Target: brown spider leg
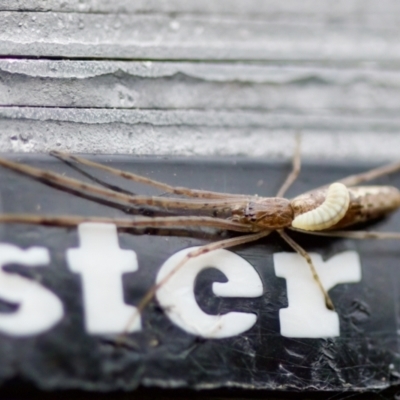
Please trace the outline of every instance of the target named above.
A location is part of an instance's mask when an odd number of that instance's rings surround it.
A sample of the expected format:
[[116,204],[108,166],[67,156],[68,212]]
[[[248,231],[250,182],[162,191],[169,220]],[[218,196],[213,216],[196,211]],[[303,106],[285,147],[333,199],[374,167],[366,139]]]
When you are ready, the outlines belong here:
[[60,187],[73,189],[77,192],[94,194],[100,196],[125,204],[132,205],[144,205],[154,207],[170,209],[217,210],[217,209],[230,208],[237,205],[245,206],[250,197],[239,199],[235,198],[215,199],[210,199],[206,202],[201,199],[191,199],[169,198],[153,196],[133,196],[118,192],[74,179],[52,172],[40,169],[0,158],[0,166],[10,169],[17,172]]
[[[394,173],[400,171],[400,161],[395,163],[386,165],[376,168],[370,170],[362,173],[348,176],[337,181],[343,184],[348,187],[355,186],[361,183],[370,181],[380,177]],[[326,188],[330,185],[328,184],[306,192],[307,193],[314,192],[314,191]]]
[[313,278],[318,285],[320,289],[324,296],[326,305],[329,310],[334,310],[334,306],[332,301],[329,295],[323,286],[311,258],[307,252],[291,238],[282,230],[277,230],[281,237],[300,255],[306,260],[311,270]]
[[82,223],[88,222],[99,223],[107,223],[114,224],[118,227],[123,228],[147,228],[170,227],[176,227],[180,226],[187,227],[208,227],[222,230],[226,230],[240,232],[254,232],[253,226],[229,220],[204,216],[166,217],[144,217],[122,218],[94,217],[72,216],[45,216],[29,214],[0,214],[0,223],[16,223],[53,226],[74,227]]
[[143,176],[121,170],[88,160],[84,158],[75,156],[65,153],[56,151],[52,151],[50,154],[65,161],[74,161],[74,162],[92,167],[102,170],[125,179],[152,186],[169,193],[190,197],[215,199],[220,198],[246,198],[249,196],[238,194],[232,194],[201,190],[192,189],[184,187],[175,187],[156,180],[151,179]]
[[321,231],[306,231],[291,227],[289,229],[303,233],[317,236],[332,237],[346,238],[357,239],[400,239],[400,232],[390,232],[368,231],[331,231],[327,232]]
[[379,177],[394,173],[400,171],[400,162],[395,163],[376,168],[366,172],[350,176],[349,176],[338,181],[349,187],[357,185],[363,182],[370,181]]
[[295,151],[292,162],[292,170],[288,176],[277,193],[276,197],[283,197],[287,190],[294,182],[297,178],[300,172],[301,168],[301,161],[300,142],[301,144],[300,136],[298,133],[296,136],[296,144]]
[[210,252],[210,251],[232,247],[247,243],[252,242],[269,235],[273,231],[267,230],[249,235],[240,236],[235,238],[231,238],[208,244],[200,247],[190,252],[158,283],[152,286],[136,307],[137,308],[127,323],[123,333],[119,336],[122,340],[127,334],[131,325],[132,325],[145,308],[154,297],[158,289],[163,285],[176,273],[191,259]]
[[[299,245],[282,230],[278,230],[278,232],[283,239],[299,254],[304,257],[310,267],[313,278],[318,285],[324,296],[326,305],[329,309],[334,310],[334,306],[332,301],[330,297],[325,289],[322,284],[318,274],[308,253]],[[277,194],[277,197],[282,197],[286,191],[293,183],[299,175],[301,168],[300,143],[300,135],[297,135],[296,140],[296,148],[295,153],[293,159],[293,165],[291,173],[290,173],[280,189]]]

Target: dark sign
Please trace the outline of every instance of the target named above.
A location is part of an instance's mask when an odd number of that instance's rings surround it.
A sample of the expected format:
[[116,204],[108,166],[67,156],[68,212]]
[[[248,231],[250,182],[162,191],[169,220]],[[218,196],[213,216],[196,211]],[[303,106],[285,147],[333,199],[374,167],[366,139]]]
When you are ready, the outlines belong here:
[[[207,229],[117,229],[111,224],[85,223],[76,228],[8,224],[0,225],[0,379],[4,384],[17,376],[45,389],[130,390],[139,386],[200,389],[229,388],[283,390],[289,391],[308,390],[330,391],[383,389],[398,379],[398,348],[400,273],[400,247],[397,241],[336,239],[288,233],[311,254],[319,274],[335,305],[335,311],[328,310],[304,260],[294,252],[275,234],[253,243],[211,253],[195,258],[162,285],[155,298],[139,313],[136,307],[156,282],[160,282],[191,248],[236,235]],[[180,186],[262,196],[274,196],[290,169],[290,165],[241,160],[139,158],[106,156],[94,158],[108,165]],[[169,211],[115,206],[108,201],[85,197],[50,186],[1,168],[0,176],[1,212],[133,218],[137,215],[172,215]],[[289,192],[290,197],[362,170],[360,166],[307,165]],[[91,178],[54,158],[26,156],[21,162],[91,182]],[[157,194],[154,189],[108,175],[104,172],[85,168],[92,176],[137,194]],[[383,231],[400,231],[400,219],[394,215],[367,227]],[[379,183],[400,187],[400,175],[380,178]]]

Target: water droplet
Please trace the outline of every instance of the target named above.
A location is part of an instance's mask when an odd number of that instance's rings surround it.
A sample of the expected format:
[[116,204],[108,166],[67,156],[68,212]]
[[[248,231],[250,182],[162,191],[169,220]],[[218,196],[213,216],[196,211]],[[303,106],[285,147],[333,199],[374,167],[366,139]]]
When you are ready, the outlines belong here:
[[171,21],[170,26],[171,29],[176,31],[180,28],[180,24],[179,22],[175,20],[176,21]]

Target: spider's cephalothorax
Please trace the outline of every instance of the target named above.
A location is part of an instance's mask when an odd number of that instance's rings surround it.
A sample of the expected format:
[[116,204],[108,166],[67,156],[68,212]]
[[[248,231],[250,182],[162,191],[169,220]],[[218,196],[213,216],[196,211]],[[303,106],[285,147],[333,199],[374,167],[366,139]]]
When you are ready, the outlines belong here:
[[274,197],[276,198],[255,198],[247,203],[245,207],[238,207],[232,211],[233,220],[238,222],[250,224],[254,226],[255,230],[266,229],[279,229],[291,226],[294,217],[294,213],[289,200],[282,198]]

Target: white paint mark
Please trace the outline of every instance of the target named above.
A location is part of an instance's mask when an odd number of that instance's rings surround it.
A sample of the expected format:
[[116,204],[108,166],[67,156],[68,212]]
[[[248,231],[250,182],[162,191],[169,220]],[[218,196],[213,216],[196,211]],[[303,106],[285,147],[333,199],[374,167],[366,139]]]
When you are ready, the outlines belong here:
[[[122,274],[136,271],[138,267],[136,253],[131,250],[122,250],[119,246],[116,227],[112,224],[92,223],[81,223],[78,228],[80,248],[67,250],[66,257],[71,271],[81,274],[83,286],[83,298],[85,313],[85,323],[87,332],[91,334],[119,334],[126,329],[126,325],[136,311],[136,307],[125,304],[123,296]],[[139,315],[129,327],[128,332],[141,331],[141,319]]]
[[[339,318],[337,313],[326,308],[323,294],[314,280],[309,267],[304,258],[295,253],[274,253],[274,263],[276,276],[285,278],[287,283],[287,292],[289,307],[280,310],[279,314],[282,336],[301,338],[319,338],[340,336]],[[361,278],[361,267],[358,254],[353,251],[345,251],[324,262],[319,254],[310,254],[318,274],[324,287],[327,291],[338,284],[359,282]]]
[[49,253],[46,248],[38,247],[34,247],[24,250],[16,246],[9,244],[0,244],[0,298],[5,301],[19,305],[18,308],[14,313],[0,313],[0,331],[9,335],[16,336],[29,336],[39,334],[48,330],[61,320],[64,314],[63,306],[59,298],[49,290],[37,282],[13,273],[4,272],[3,267],[8,264],[15,263],[30,267],[34,267],[49,264],[50,260]]
[[[213,291],[217,296],[228,297],[260,297],[264,291],[260,278],[254,268],[245,260],[239,256],[227,250],[221,249],[191,259],[169,279],[162,286],[156,293],[156,297],[170,319],[178,326],[190,333],[206,338],[225,338],[238,335],[250,329],[256,322],[257,316],[251,313],[237,312],[230,312],[224,315],[208,315],[199,308],[194,295],[194,287],[196,276],[203,270],[210,267],[220,270],[227,278],[229,282],[221,283],[217,282],[213,283]],[[155,282],[160,283],[188,253],[199,247],[192,247],[178,252],[171,256],[162,266]]]

